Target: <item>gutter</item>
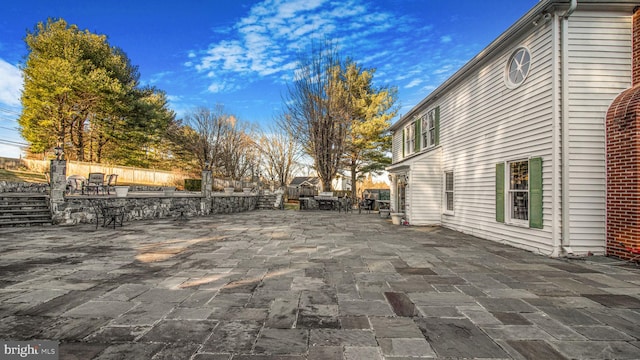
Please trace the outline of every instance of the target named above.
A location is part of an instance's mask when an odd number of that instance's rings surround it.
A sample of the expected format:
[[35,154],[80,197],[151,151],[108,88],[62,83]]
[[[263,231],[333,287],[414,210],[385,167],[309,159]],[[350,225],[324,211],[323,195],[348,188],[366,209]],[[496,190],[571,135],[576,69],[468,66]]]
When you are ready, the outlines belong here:
[[396,122],[389,127],[390,132],[401,128],[406,119],[411,118],[426,104],[434,102],[444,93],[465,79],[466,74],[474,71],[477,65],[490,58],[492,54],[500,51],[507,46],[511,46],[509,40],[519,35],[521,31],[529,27],[534,26],[534,23],[538,22],[542,13],[554,3],[563,2],[563,0],[540,0],[537,4],[515,23],[494,40],[486,47],[470,60],[443,83],[433,91]]
[[568,59],[569,51],[568,46],[569,18],[577,7],[577,0],[571,0],[570,8],[561,16],[560,43],[561,49],[561,92],[560,96],[561,106],[561,149],[560,160],[562,168],[561,185],[561,245],[562,249],[565,254],[574,254],[571,248],[570,233],[570,213],[569,180],[570,176],[569,151],[569,111],[568,107],[569,99],[569,81],[568,77],[569,69],[569,63]]

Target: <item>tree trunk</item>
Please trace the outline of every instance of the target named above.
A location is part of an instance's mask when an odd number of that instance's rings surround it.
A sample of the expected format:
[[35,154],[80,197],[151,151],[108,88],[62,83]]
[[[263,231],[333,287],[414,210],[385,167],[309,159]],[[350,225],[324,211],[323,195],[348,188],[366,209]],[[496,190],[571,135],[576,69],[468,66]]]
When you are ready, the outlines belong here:
[[352,185],[350,186],[352,187],[351,192],[351,197],[354,201],[357,197],[357,185],[356,178],[357,180],[357,175],[356,170],[357,172],[357,166],[355,162],[351,162],[350,166],[351,176]]

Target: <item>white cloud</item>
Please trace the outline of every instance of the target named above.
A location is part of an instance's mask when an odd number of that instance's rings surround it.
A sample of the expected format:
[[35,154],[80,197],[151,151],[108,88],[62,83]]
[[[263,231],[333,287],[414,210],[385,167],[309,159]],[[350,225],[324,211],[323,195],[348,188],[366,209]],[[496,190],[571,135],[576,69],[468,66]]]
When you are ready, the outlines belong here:
[[[199,73],[206,74],[212,71],[217,75],[209,87],[209,92],[220,92],[241,88],[237,85],[231,86],[218,80],[238,76],[245,79],[244,84],[248,84],[259,77],[270,77],[276,81],[292,78],[291,72],[298,58],[298,52],[308,47],[313,40],[321,40],[325,38],[337,40],[339,46],[345,46],[351,49],[365,51],[373,48],[382,49],[390,44],[384,42],[383,36],[397,28],[405,28],[403,23],[408,19],[377,10],[362,0],[333,1],[329,0],[265,0],[252,6],[248,14],[232,27],[233,31],[216,42],[210,44],[208,50],[194,50],[189,53],[189,60],[184,66],[195,68]],[[359,54],[350,53],[346,55],[357,58]],[[381,58],[373,55],[370,59]]]
[[0,79],[3,79],[0,82],[0,104],[5,104],[13,107],[16,106],[20,106],[20,98],[23,85],[22,72],[18,67],[8,63],[2,59],[0,59]]
[[445,35],[440,37],[440,42],[446,44],[446,43],[450,43],[452,41],[452,37],[449,35]]
[[414,79],[408,84],[404,87],[408,89],[411,88],[418,86],[423,83],[423,80],[419,79]]

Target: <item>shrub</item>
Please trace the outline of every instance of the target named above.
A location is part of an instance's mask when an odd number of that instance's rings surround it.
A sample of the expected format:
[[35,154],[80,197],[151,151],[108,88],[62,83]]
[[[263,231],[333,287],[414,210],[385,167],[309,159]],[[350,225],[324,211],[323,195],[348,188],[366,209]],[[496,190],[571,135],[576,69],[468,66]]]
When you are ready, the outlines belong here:
[[200,191],[201,189],[201,184],[202,180],[200,179],[184,179],[184,185],[185,191]]

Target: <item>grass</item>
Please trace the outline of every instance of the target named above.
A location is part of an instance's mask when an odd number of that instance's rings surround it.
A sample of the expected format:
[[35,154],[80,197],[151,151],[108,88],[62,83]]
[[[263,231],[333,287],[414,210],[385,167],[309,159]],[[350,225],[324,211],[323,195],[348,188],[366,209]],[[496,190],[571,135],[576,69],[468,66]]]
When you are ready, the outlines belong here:
[[15,182],[43,183],[47,183],[46,177],[44,173],[32,172],[28,171],[12,170],[0,169],[0,181]]
[[284,209],[287,210],[298,210],[299,208],[299,204],[297,203],[292,203],[288,202],[284,204]]

